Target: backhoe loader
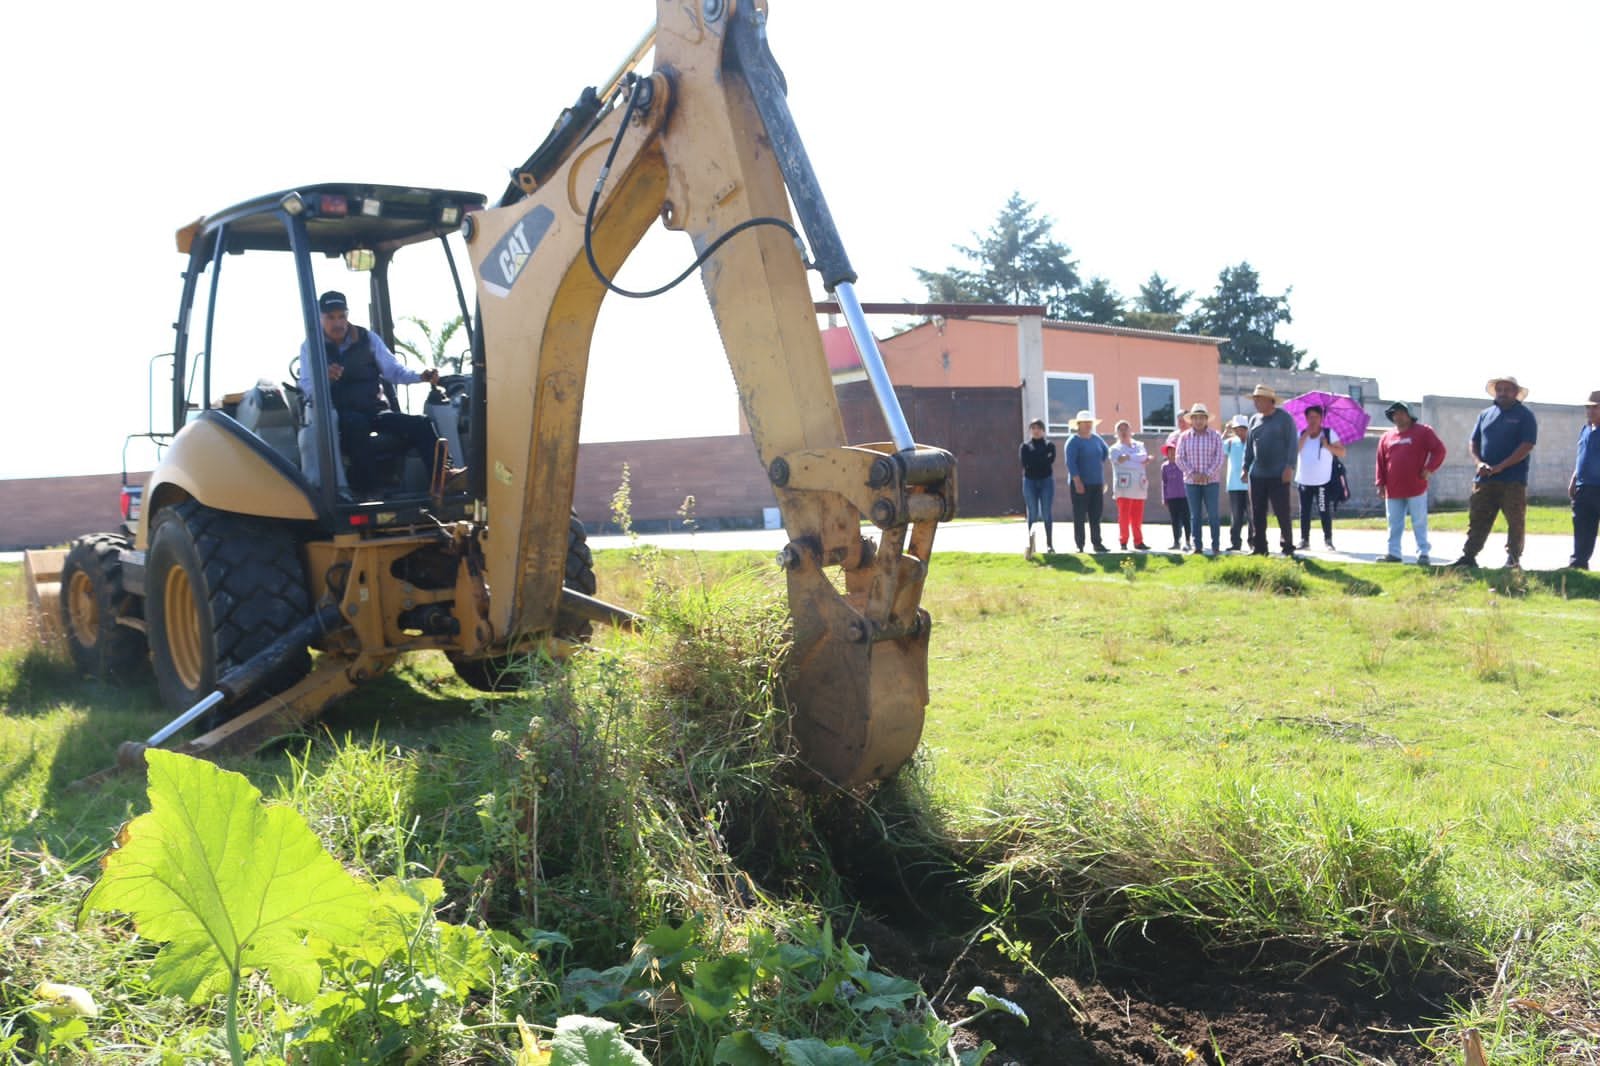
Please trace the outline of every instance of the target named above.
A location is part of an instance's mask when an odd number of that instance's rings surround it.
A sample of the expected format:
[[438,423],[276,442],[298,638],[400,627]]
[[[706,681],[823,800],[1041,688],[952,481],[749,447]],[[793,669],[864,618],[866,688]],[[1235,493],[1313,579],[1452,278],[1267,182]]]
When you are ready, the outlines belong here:
[[[955,463],[948,452],[914,443],[853,288],[856,279],[788,109],[785,82],[768,48],[762,0],[658,0],[656,25],[609,80],[580,94],[492,206],[478,193],[331,182],[272,193],[207,216],[177,233],[186,262],[172,364],[172,433],[155,433],[165,452],[131,507],[125,531],[80,537],[65,554],[32,553],[27,570],[34,601],[56,617],[80,669],[113,678],[150,666],[175,720],[145,743],[158,745],[196,719],[211,728],[179,749],[202,755],[249,749],[297,727],[410,651],[442,650],[469,682],[489,686],[510,657],[536,652],[567,655],[596,623],[633,623],[631,613],[598,600],[583,529],[571,512],[590,339],[604,296],[625,292],[611,279],[653,222],[687,234],[703,281],[760,461],[770,478],[789,540],[777,558],[786,575],[793,643],[787,687],[801,760],[821,779],[847,788],[890,775],[917,747],[926,706],[929,617],[919,605],[937,524],[953,516]],[[394,457],[380,499],[353,499],[345,489],[330,384],[313,267],[321,256],[367,273],[370,328],[394,344],[393,262],[442,246],[471,342],[470,373],[442,380],[425,407],[466,484],[447,484],[414,458]],[[273,252],[291,273],[304,340],[304,388],[270,381],[213,401],[212,372],[221,275],[228,259]],[[842,308],[892,440],[847,444],[806,278],[812,268]],[[449,246],[464,240],[476,289],[468,299]],[[144,744],[128,744],[120,758],[141,765]]]

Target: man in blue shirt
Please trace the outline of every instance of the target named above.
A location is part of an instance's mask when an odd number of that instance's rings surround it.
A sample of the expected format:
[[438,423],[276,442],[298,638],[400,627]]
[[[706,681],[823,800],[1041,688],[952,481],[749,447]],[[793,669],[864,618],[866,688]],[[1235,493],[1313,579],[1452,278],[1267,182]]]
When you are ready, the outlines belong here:
[[1090,411],[1079,411],[1073,422],[1076,433],[1068,441],[1065,449],[1067,469],[1070,480],[1075,540],[1078,552],[1084,552],[1086,523],[1094,552],[1101,553],[1106,551],[1101,532],[1105,484],[1105,464],[1109,456],[1109,446],[1093,431],[1098,422]]
[[1600,525],[1600,389],[1589,393],[1586,403],[1587,423],[1580,432],[1577,448],[1577,461],[1569,486],[1569,496],[1572,501],[1574,544],[1570,567],[1588,570]]
[[1470,500],[1468,538],[1463,554],[1453,565],[1459,567],[1474,566],[1498,515],[1503,512],[1507,521],[1506,567],[1518,567],[1524,544],[1529,457],[1537,440],[1537,425],[1533,413],[1522,404],[1529,392],[1512,376],[1491,379],[1485,387],[1495,403],[1480,413],[1470,439],[1470,453],[1476,465],[1473,493]]
[[[429,419],[392,410],[381,382],[397,385],[438,381],[438,370],[413,371],[401,365],[378,335],[349,322],[345,294],[332,290],[322,293],[318,302],[327,356],[331,395],[338,418],[338,434],[342,454],[349,459],[349,482],[354,493],[367,498],[379,490],[377,443],[371,434],[376,432],[400,439],[432,472],[438,435]],[[307,346],[301,344],[299,385],[307,399],[312,397]]]

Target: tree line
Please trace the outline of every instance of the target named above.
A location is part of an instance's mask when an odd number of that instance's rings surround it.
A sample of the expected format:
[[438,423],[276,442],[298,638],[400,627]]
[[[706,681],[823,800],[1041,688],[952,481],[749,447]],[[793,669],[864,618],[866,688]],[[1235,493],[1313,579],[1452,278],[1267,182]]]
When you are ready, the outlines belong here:
[[[1306,352],[1275,336],[1278,325],[1292,323],[1288,288],[1279,296],[1261,292],[1259,275],[1247,261],[1221,269],[1214,292],[1196,299],[1193,291],[1181,291],[1155,270],[1141,286],[1130,302],[1102,276],[1081,277],[1069,247],[1054,237],[1052,220],[1014,191],[987,232],[974,234],[975,244],[954,246],[967,262],[940,270],[914,269],[930,301],[1041,304],[1050,318],[1229,338],[1219,349],[1223,362],[1263,367],[1300,368]],[[1316,370],[1315,359],[1306,368]]]

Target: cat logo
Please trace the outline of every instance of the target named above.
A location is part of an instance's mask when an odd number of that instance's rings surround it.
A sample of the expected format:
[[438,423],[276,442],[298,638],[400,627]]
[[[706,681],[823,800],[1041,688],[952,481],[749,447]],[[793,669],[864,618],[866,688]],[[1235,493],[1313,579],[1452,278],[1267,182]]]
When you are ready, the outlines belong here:
[[512,226],[491,249],[485,261],[482,276],[484,289],[493,295],[504,298],[508,295],[554,221],[553,211],[540,204]]

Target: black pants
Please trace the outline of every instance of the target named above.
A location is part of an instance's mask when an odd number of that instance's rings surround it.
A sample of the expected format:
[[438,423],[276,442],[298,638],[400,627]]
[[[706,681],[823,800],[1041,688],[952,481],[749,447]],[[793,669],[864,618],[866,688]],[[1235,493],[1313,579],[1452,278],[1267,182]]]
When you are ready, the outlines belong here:
[[1231,512],[1230,543],[1232,550],[1237,551],[1243,547],[1243,539],[1250,526],[1250,495],[1248,490],[1229,490],[1228,497]]
[[1300,485],[1299,490],[1301,536],[1302,542],[1309,542],[1310,528],[1313,513],[1319,515],[1325,541],[1331,543],[1332,538],[1334,505],[1327,498],[1328,484],[1312,486]]
[[375,413],[341,410],[338,415],[340,443],[344,455],[349,461],[349,480],[352,492],[362,496],[370,495],[381,487],[378,468],[380,443],[370,435],[375,432],[402,440],[408,452],[418,456],[431,474],[438,437],[430,420],[425,417],[385,410]]
[[1085,524],[1089,526],[1089,540],[1097,550],[1104,550],[1101,529],[1102,525],[1105,485],[1085,484],[1081,493],[1074,488],[1071,494],[1075,540],[1078,551],[1082,551],[1085,546]]
[[1251,514],[1251,547],[1253,551],[1262,554],[1267,554],[1267,526],[1269,504],[1279,523],[1282,549],[1286,554],[1293,551],[1293,535],[1290,510],[1290,486],[1279,477],[1263,478],[1251,477],[1250,482]]
[[1600,526],[1600,485],[1579,486],[1572,502],[1574,545],[1571,563],[1574,567],[1588,569],[1597,538],[1597,530]]
[[1191,517],[1189,504],[1186,497],[1180,498],[1169,498],[1164,501],[1169,512],[1169,519],[1172,527],[1174,543],[1174,548],[1178,547],[1191,536]]

